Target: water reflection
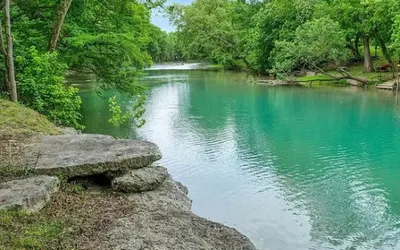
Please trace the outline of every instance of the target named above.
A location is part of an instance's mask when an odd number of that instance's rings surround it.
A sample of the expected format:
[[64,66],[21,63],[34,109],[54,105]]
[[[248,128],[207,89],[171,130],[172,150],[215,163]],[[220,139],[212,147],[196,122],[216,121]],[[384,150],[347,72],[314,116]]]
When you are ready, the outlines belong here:
[[[400,249],[400,186],[398,182],[400,175],[400,138],[399,107],[391,94],[349,89],[326,89],[272,88],[243,84],[248,76],[228,73],[199,71],[181,72],[155,71],[144,78],[142,82],[150,86],[146,115],[147,125],[134,133],[131,128],[114,129],[108,123],[107,102],[92,93],[83,93],[85,121],[88,132],[105,133],[120,136],[128,132],[130,136],[151,140],[159,145],[164,155],[162,162],[176,178],[189,187],[195,213],[237,228],[251,238],[260,249]],[[120,100],[129,104],[129,100],[119,95]]]

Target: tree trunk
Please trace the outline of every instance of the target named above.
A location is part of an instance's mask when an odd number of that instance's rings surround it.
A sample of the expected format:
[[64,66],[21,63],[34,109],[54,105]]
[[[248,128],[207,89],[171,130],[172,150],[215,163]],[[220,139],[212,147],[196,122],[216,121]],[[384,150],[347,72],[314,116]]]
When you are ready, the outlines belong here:
[[393,66],[392,67],[396,66],[393,64],[393,60],[391,56],[384,40],[380,38],[378,38],[379,43],[382,50],[382,52],[389,64]]
[[363,40],[364,42],[364,71],[365,73],[369,73],[373,71],[373,67],[371,55],[370,46],[370,38],[367,36],[365,36]]
[[5,41],[3,33],[2,21],[0,19],[0,44],[1,52],[3,55],[5,66],[5,77],[4,81],[5,85],[5,89],[10,93],[10,84],[8,74],[8,66],[7,53],[5,43]]
[[14,58],[13,49],[13,42],[11,30],[11,19],[10,14],[11,0],[6,0],[5,3],[5,10],[4,10],[6,22],[6,29],[7,51],[7,55],[8,75],[8,79],[10,87],[10,100],[13,102],[17,102],[18,100],[16,83],[15,76]]
[[355,47],[355,51],[357,58],[358,61],[361,61],[361,57],[362,59],[359,49],[359,39],[358,35],[355,39],[354,45]]
[[353,46],[352,42],[347,42],[346,46],[351,52],[355,60],[358,60],[359,58],[359,56],[358,56],[356,48]]
[[56,50],[58,45],[59,39],[64,22],[67,14],[72,2],[72,0],[64,0],[64,1],[62,4],[58,14],[57,20],[53,29],[53,30],[49,45],[49,49],[50,51],[54,51]]
[[318,81],[322,82],[331,81],[348,80],[352,80],[357,82],[360,83],[356,85],[362,86],[366,86],[369,82],[369,80],[364,78],[356,77],[352,75],[348,72],[342,68],[338,67],[336,68],[337,70],[341,75],[342,76],[333,75],[316,66],[315,69],[317,71],[321,74],[331,77],[329,79],[325,78],[318,79],[318,78],[310,80],[298,80],[292,81],[294,80],[289,80],[287,81],[300,83],[301,82],[311,82]]
[[362,61],[362,57],[359,50],[359,38],[358,36],[353,40],[355,41],[351,40],[351,39],[347,41],[346,46],[351,52],[353,56],[355,61],[357,62],[361,62]]

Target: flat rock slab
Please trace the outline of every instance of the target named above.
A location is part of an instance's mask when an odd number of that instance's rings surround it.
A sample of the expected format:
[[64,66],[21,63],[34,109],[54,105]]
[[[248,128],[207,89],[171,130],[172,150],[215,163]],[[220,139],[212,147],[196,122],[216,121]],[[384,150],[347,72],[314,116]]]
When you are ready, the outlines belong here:
[[132,170],[127,173],[121,177],[115,178],[112,182],[112,186],[113,190],[122,192],[131,193],[137,193],[155,190],[164,182],[168,174],[165,168],[161,167],[149,166],[151,167],[139,168],[141,169]]
[[50,136],[44,137],[42,141],[39,145],[39,153],[34,168],[36,174],[52,175],[56,175],[60,174],[69,178],[94,175],[110,172],[125,172],[131,169],[141,168],[149,165],[161,158],[161,153],[157,145],[146,141],[126,140],[117,140],[110,136],[85,134],[80,135],[72,135]]
[[34,213],[39,211],[50,201],[51,197],[54,193],[58,191],[59,187],[59,182],[58,178],[54,177],[46,176],[38,176],[31,178],[25,179],[12,181],[0,184],[0,210],[14,210],[23,211],[29,213]]

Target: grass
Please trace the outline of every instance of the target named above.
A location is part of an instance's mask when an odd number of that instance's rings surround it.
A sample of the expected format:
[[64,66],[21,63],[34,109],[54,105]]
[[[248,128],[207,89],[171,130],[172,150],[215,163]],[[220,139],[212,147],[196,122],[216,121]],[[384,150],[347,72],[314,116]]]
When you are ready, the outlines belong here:
[[62,221],[56,220],[47,220],[44,216],[36,215],[29,215],[13,211],[4,211],[0,213],[0,245],[1,249],[45,249],[46,246],[50,246],[53,241],[57,241],[58,237],[63,233],[63,229],[65,225]]
[[39,249],[65,249],[69,250],[76,249],[94,249],[99,240],[107,237],[106,233],[117,219],[134,211],[135,207],[123,194],[113,192],[105,190],[85,190],[81,187],[76,187],[76,184],[68,184],[65,188],[54,196],[51,203],[43,210],[39,213],[30,215],[19,212],[11,211],[0,211],[0,250]]
[[[348,70],[352,75],[366,78],[371,81],[376,83],[380,83],[391,80],[393,78],[393,74],[390,70],[390,72],[378,72],[364,73],[363,71],[364,67],[363,64],[359,64],[361,65],[354,65],[349,67]],[[374,61],[374,67],[384,64],[384,62],[380,61]]]
[[48,120],[47,118],[33,110],[18,104],[2,99],[0,99],[0,140],[4,139],[17,138],[23,138],[27,136],[42,134],[49,135],[54,135],[60,133],[59,128]]
[[42,135],[53,135],[60,134],[60,129],[52,123],[44,116],[31,109],[19,104],[8,101],[4,99],[0,99],[0,182],[17,176],[20,178],[28,176],[30,169],[30,161],[36,159],[27,159],[29,158],[25,152],[28,152],[29,147],[35,143],[34,137]]
[[[352,76],[368,79],[371,84],[379,84],[393,79],[393,72],[379,72],[363,73],[364,66],[361,62],[360,64],[350,65],[352,66],[347,67],[347,70]],[[346,83],[342,81],[335,81],[331,82],[325,81],[318,81],[318,79],[332,79],[328,76],[324,75],[318,75],[316,76],[308,76],[298,77],[297,80],[304,81],[311,81],[316,80],[312,84],[323,85],[335,85],[339,84],[344,86]],[[373,63],[375,67],[387,63],[383,60],[375,60]],[[341,76],[338,72],[334,70],[328,70],[327,73],[337,76]]]

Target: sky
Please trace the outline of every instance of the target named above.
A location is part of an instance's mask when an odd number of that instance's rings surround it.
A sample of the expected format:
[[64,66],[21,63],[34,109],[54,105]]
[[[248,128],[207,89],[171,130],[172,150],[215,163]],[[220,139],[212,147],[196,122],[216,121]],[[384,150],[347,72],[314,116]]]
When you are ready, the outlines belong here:
[[[158,11],[154,10],[152,14],[152,22],[163,30],[170,32],[170,31],[174,31],[174,27],[170,25],[169,21],[167,18],[163,17],[163,14]],[[168,0],[166,4],[166,5],[174,3],[188,4],[192,2],[194,0]]]

